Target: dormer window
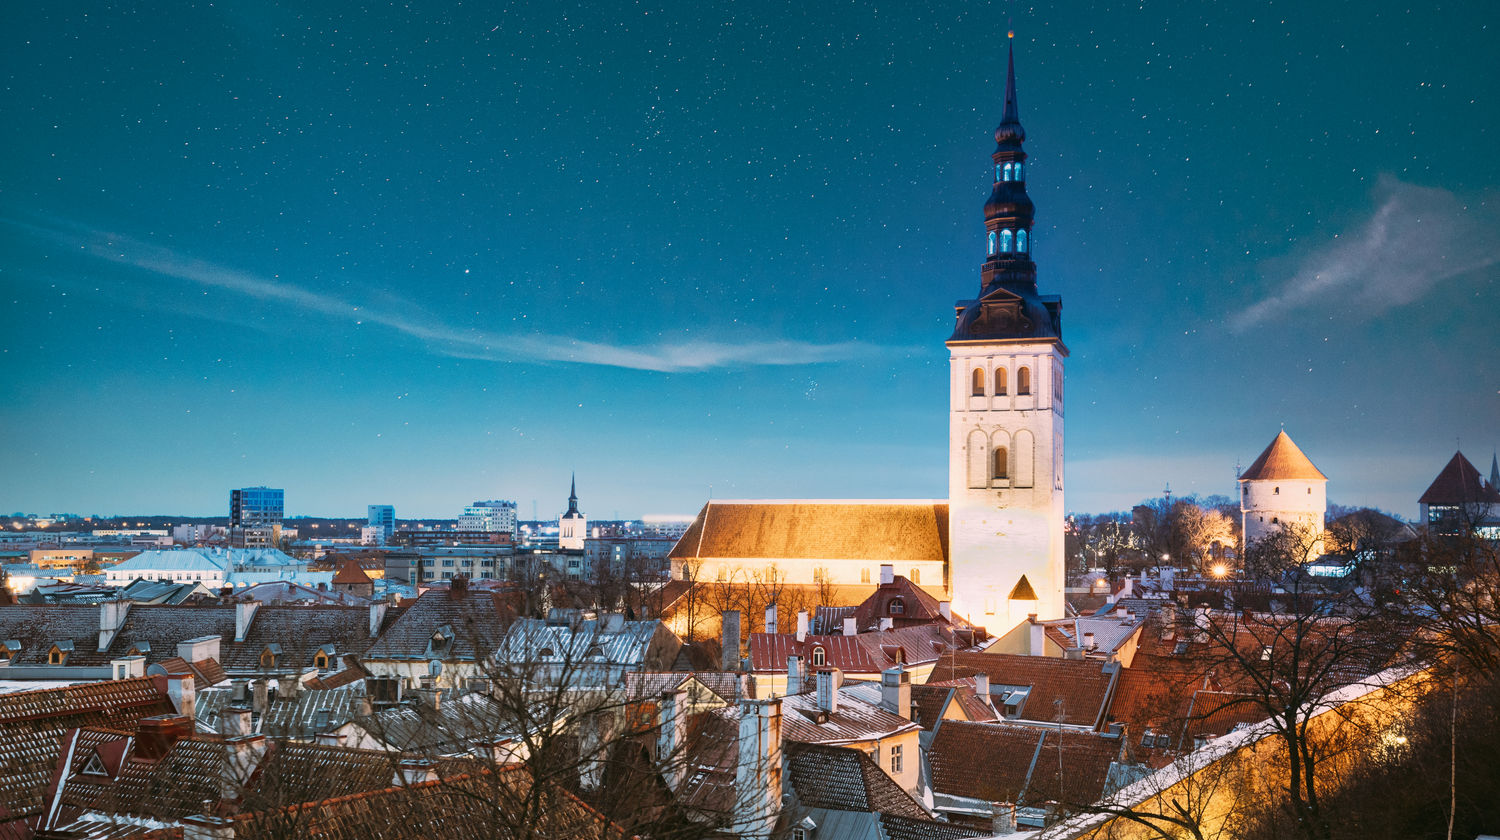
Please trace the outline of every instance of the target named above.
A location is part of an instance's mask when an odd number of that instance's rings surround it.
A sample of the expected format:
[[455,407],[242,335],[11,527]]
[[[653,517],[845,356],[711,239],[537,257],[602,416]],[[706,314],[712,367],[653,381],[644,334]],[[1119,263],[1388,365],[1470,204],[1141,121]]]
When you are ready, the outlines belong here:
[[282,649],[279,644],[273,643],[267,645],[263,650],[259,658],[259,662],[261,669],[266,670],[276,668],[278,660],[282,653]]
[[48,663],[51,665],[64,665],[74,649],[72,640],[68,640],[55,643],[48,652]]
[[7,640],[0,644],[0,661],[8,662],[13,660],[19,655],[21,648],[19,640]]
[[314,665],[320,670],[326,670],[332,667],[336,662],[336,654],[333,644],[320,646],[314,657]]
[[815,646],[812,651],[812,655],[811,659],[813,667],[823,667],[826,663],[826,656],[824,648],[820,646]]
[[888,613],[893,616],[904,615],[905,609],[904,599],[900,598],[893,598],[888,604]]

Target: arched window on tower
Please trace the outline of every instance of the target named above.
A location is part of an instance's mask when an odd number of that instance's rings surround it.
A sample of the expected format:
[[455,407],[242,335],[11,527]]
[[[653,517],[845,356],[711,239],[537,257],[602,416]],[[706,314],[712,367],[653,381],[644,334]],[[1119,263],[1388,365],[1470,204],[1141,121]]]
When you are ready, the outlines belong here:
[[996,367],[994,373],[994,393],[998,396],[1003,396],[1007,394],[1008,380],[1006,368],[1001,367]]
[[985,396],[985,376],[984,369],[980,368],[975,368],[972,373],[972,381],[971,394],[974,396]]
[[1003,253],[1011,253],[1014,247],[1013,242],[1014,235],[1011,229],[1005,229],[1001,231],[1000,240],[1000,251]]
[[1005,180],[1003,173],[1004,168],[1001,164],[996,164],[995,169],[995,178],[996,182]]
[[995,448],[993,455],[993,473],[992,477],[997,480],[1009,479],[1009,464],[1008,451],[1006,447],[1000,446]]
[[991,230],[988,234],[988,242],[987,249],[988,255],[992,256],[996,253],[997,245],[997,233]]
[[1031,373],[1029,367],[1023,367],[1018,369],[1016,390],[1018,395],[1027,395],[1031,394]]
[[1019,229],[1016,233],[1016,251],[1020,253],[1027,253],[1028,243],[1028,232],[1024,229]]
[[1012,180],[1019,181],[1024,181],[1023,166],[1023,162],[1015,162],[1013,166],[1012,175]]

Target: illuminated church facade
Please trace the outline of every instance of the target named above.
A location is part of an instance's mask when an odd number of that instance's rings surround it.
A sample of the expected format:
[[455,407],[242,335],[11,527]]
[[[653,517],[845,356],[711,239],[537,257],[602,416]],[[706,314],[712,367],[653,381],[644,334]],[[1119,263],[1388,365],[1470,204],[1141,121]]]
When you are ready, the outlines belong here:
[[984,256],[977,296],[957,302],[955,329],[946,342],[950,360],[949,437],[949,491],[947,500],[730,500],[708,502],[669,555],[675,580],[764,580],[772,573],[785,584],[860,586],[878,579],[884,564],[952,602],[952,611],[995,633],[1005,633],[1034,613],[1044,620],[1064,615],[1063,374],[1068,351],[1061,338],[1061,299],[1039,294],[1031,252],[1034,207],[1026,192],[1025,132],[1018,117],[1013,52],[1008,63],[1004,111],[992,156],[994,184],[984,208]]

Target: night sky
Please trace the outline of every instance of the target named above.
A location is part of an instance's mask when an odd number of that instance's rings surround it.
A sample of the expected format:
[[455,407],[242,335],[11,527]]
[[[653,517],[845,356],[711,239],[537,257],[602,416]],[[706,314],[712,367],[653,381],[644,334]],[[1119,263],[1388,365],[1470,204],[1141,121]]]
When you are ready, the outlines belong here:
[[695,512],[707,498],[939,498],[946,495],[947,351],[955,301],[978,291],[993,130],[1001,115],[1007,29],[1013,27],[1041,292],[1062,294],[1068,359],[1067,508],[1113,510],[1158,493],[1233,493],[1235,475],[1284,427],[1330,478],[1329,499],[1416,515],[1416,498],[1459,446],[1487,473],[1500,426],[1500,5],[1488,0],[1433,5],[1384,2],[949,4],[694,2],[671,4],[169,4],[13,3],[0,36],[0,392],[0,511],[224,514],[231,486],[284,486],[288,514],[362,515],[367,503],[395,503],[398,516],[454,516],[474,498],[516,498],[523,518],[565,508],[570,471],[591,518]]

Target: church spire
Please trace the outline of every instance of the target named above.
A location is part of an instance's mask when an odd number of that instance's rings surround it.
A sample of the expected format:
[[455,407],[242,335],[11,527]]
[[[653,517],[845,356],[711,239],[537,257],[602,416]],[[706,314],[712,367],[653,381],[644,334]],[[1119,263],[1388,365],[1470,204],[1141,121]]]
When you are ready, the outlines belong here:
[[578,501],[576,493],[576,472],[571,477],[569,504],[568,510],[566,515],[570,516],[579,514],[578,505]]
[[995,130],[996,147],[992,155],[995,171],[993,190],[984,208],[986,235],[986,261],[982,269],[982,294],[1000,285],[1020,292],[1035,289],[1035,267],[1030,258],[1034,207],[1025,189],[1027,155],[1023,148],[1026,133],[1019,119],[1015,74],[1013,36],[1012,32],[1008,48],[1007,72],[1004,109],[1001,123]]

